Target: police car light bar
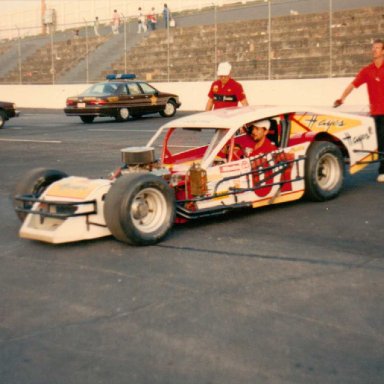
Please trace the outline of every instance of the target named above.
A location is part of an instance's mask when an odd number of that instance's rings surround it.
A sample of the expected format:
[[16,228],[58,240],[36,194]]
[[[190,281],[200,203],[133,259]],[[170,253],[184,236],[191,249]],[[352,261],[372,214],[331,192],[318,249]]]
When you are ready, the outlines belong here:
[[108,74],[106,77],[107,80],[127,79],[135,79],[136,77],[136,75],[134,74]]

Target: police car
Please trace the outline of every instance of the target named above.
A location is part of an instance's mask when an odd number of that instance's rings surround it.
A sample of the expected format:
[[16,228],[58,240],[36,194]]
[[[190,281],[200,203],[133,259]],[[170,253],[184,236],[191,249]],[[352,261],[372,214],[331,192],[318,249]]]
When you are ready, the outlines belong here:
[[106,77],[106,81],[95,84],[77,96],[67,98],[64,111],[67,116],[79,116],[84,123],[92,123],[96,117],[112,117],[119,121],[127,121],[130,117],[140,117],[146,114],[160,113],[164,117],[171,117],[175,115],[176,111],[181,105],[178,95],[159,91],[151,85],[143,81],[135,81],[135,74],[111,74]]
[[18,117],[20,113],[17,109],[16,111],[16,106],[14,103],[10,102],[0,101],[0,130],[4,126],[6,121],[14,117]]
[[[337,113],[333,110],[283,107],[263,108],[249,106],[221,109],[191,115],[170,121],[159,129],[144,147],[129,147],[121,150],[122,163],[108,178],[92,179],[67,175],[62,171],[42,168],[31,170],[16,187],[13,206],[23,223],[20,230],[20,237],[54,243],[63,243],[112,235],[117,239],[126,243],[142,245],[153,244],[162,240],[174,224],[204,217],[222,214],[240,208],[254,208],[296,200],[305,197],[314,201],[325,201],[336,197],[342,189],[345,168],[351,173],[358,172],[368,164],[378,160],[376,129],[372,118],[353,114]],[[249,128],[262,120],[269,121],[267,136],[275,145],[275,149],[267,153],[252,154],[245,150],[239,151]]]

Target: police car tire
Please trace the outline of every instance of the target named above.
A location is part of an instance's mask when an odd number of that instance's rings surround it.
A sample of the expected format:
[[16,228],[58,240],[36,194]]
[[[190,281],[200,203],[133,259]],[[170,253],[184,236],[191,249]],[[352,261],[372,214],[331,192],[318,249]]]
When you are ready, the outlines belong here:
[[305,195],[309,200],[316,201],[324,201],[329,200],[339,195],[342,188],[344,175],[344,167],[343,156],[340,150],[334,143],[322,141],[312,142],[308,150],[305,165]]
[[[69,176],[62,171],[51,169],[41,167],[32,169],[22,176],[19,181],[16,185],[14,192],[14,197],[18,195],[29,195],[35,198],[39,198],[46,189],[50,185],[55,182]],[[23,222],[28,213],[22,212],[16,212],[19,219]],[[21,202],[14,199],[14,208],[24,206]],[[27,208],[31,208],[32,204],[26,207]]]
[[165,181],[161,178],[148,173],[132,173],[121,177],[114,182],[106,196],[104,207],[104,216],[108,228],[116,239],[134,245],[149,245],[154,244],[160,241],[167,235],[173,224],[175,219],[175,199],[174,192]]
[[2,110],[0,110],[0,129],[3,128],[4,125],[7,118],[6,119],[6,115],[4,111]]
[[160,115],[164,117],[171,117],[175,115],[176,111],[176,103],[172,100],[168,100],[163,111],[160,111]]
[[120,108],[118,111],[118,115],[116,117],[116,121],[121,122],[128,121],[130,114],[129,109],[124,107],[125,108]]
[[88,124],[92,123],[94,121],[95,117],[96,116],[80,116],[80,120],[81,119],[83,123]]

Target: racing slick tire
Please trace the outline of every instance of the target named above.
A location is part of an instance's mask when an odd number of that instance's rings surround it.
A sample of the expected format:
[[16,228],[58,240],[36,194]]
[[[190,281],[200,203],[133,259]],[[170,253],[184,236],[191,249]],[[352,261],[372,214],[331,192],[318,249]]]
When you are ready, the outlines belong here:
[[149,245],[154,244],[162,240],[167,234],[173,225],[175,218],[175,199],[174,192],[165,181],[161,178],[148,173],[135,173],[123,176],[114,182],[106,196],[104,207],[104,216],[108,228],[116,239],[134,245]]
[[80,120],[81,119],[83,123],[88,124],[90,124],[94,121],[95,117],[96,116],[80,116]]
[[161,116],[166,117],[171,117],[175,115],[176,111],[176,103],[172,100],[168,100],[165,106],[165,108],[164,110],[159,112]]
[[121,122],[123,122],[128,121],[130,114],[129,109],[124,107],[125,108],[120,108],[118,111],[118,115],[115,117],[116,121]]
[[322,141],[312,142],[307,153],[307,157],[305,165],[305,195],[309,200],[316,201],[324,201],[329,200],[337,196],[340,192],[343,184],[344,170],[343,156],[339,148],[334,143]]
[[[34,198],[39,198],[49,185],[55,182],[68,176],[67,174],[61,171],[52,169],[42,168],[36,168],[27,172],[20,180],[16,185],[14,192],[14,197],[18,195],[28,195]],[[33,204],[26,205],[21,202],[14,199],[14,208],[20,208],[24,206],[26,208],[31,208]],[[16,212],[19,219],[23,222],[28,214],[24,212]]]
[[4,125],[7,119],[6,113],[2,110],[0,110],[0,129],[3,128]]

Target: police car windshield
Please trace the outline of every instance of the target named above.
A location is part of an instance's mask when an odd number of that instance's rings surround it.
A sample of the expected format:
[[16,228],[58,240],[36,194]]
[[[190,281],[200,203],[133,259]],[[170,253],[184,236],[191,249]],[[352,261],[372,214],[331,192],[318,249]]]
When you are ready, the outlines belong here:
[[105,96],[115,94],[119,85],[120,84],[105,82],[107,83],[98,83],[93,85],[89,88],[83,92],[82,91],[81,96]]

